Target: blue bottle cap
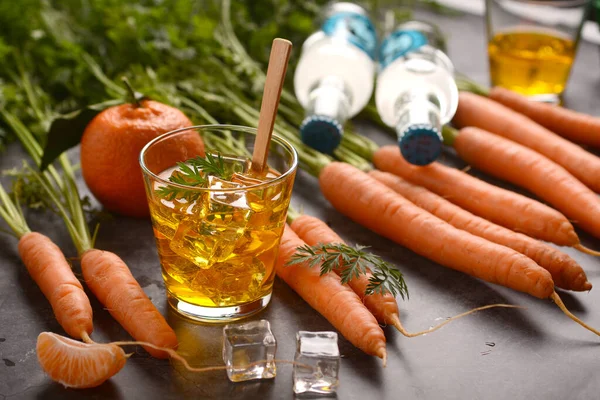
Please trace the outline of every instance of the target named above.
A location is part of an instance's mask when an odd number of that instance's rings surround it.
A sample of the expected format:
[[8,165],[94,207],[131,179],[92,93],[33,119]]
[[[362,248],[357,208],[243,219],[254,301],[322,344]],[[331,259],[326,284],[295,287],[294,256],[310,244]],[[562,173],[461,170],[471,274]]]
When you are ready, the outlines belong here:
[[300,132],[303,143],[323,153],[330,154],[339,146],[342,137],[343,129],[340,123],[334,119],[324,116],[320,116],[316,115],[305,118],[300,127]]
[[432,126],[426,125],[412,125],[399,135],[398,142],[400,149],[402,155],[406,161],[414,165],[422,166],[427,165],[435,161],[440,155],[442,147],[442,139],[438,130]]

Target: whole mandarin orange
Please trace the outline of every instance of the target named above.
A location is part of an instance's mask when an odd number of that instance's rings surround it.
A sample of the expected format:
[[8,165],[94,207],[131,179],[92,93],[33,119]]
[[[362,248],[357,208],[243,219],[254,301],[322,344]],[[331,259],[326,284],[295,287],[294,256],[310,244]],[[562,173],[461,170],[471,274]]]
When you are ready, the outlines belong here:
[[[139,217],[147,217],[149,212],[139,159],[140,151],[149,141],[167,132],[192,125],[191,121],[179,110],[159,102],[143,99],[139,104],[125,104],[108,108],[97,115],[86,127],[81,142],[81,166],[83,177],[90,191],[107,210],[126,216]],[[182,161],[205,153],[203,141],[196,132],[191,131],[187,134],[178,136],[178,145],[168,148],[168,152],[174,154],[160,154],[162,165],[167,160]],[[175,164],[175,161],[170,165],[164,165],[164,169]]]

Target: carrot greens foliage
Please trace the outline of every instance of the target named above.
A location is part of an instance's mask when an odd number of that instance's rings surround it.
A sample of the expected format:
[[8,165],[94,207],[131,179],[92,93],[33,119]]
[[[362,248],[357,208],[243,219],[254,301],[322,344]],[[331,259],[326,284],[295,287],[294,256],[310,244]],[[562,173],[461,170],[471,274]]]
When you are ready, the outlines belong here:
[[299,247],[287,265],[301,264],[305,263],[310,267],[321,266],[321,276],[335,270],[340,271],[341,283],[346,284],[353,279],[370,271],[372,275],[369,279],[369,283],[365,291],[366,295],[390,293],[394,296],[400,296],[408,299],[408,290],[405,282],[402,273],[378,256],[364,251],[366,247],[358,245],[354,247],[341,243],[331,243],[329,244],[318,244],[314,246],[307,245]]

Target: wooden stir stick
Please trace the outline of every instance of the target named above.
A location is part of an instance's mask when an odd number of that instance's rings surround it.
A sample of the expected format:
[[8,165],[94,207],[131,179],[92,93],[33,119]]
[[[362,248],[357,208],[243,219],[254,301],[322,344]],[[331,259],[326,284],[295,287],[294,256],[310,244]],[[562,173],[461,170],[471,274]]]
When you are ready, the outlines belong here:
[[292,43],[286,39],[275,38],[273,43],[270,54],[259,117],[257,132],[257,136],[255,141],[251,167],[252,171],[259,174],[263,173],[267,165],[268,151],[284,81],[288,63],[292,47]]

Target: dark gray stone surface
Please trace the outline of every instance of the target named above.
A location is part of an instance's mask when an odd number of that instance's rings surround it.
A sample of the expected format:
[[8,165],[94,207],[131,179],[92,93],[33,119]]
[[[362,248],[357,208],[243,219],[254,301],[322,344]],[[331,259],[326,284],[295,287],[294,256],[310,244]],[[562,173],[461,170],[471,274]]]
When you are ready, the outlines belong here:
[[[341,338],[341,384],[337,399],[595,399],[600,396],[600,339],[568,319],[550,301],[537,299],[448,270],[370,232],[340,215],[320,196],[316,180],[300,172],[297,179],[293,203],[309,214],[324,218],[347,241],[371,245],[373,250],[395,264],[405,273],[411,295],[409,301],[400,302],[401,318],[409,330],[424,329],[448,317],[474,307],[498,302],[525,305],[523,310],[496,309],[476,314],[423,337],[407,339],[388,327],[384,328],[388,341],[389,365],[384,369],[378,359],[367,356]],[[62,332],[46,300],[26,272],[16,253],[16,240],[4,234],[0,238],[0,399],[69,399],[73,398],[122,399],[292,399],[290,366],[280,366],[276,380],[232,385],[223,371],[196,375],[184,372],[180,366],[153,359],[138,348],[123,370],[108,382],[97,388],[82,391],[66,390],[46,377],[36,362],[35,346],[37,335],[42,331]],[[180,350],[196,365],[220,365],[221,327],[189,323],[168,310],[150,223],[146,221],[118,218],[102,224],[96,247],[114,251],[126,261],[145,290],[176,331],[181,343]],[[291,359],[294,353],[294,335],[297,330],[332,330],[331,325],[278,279],[272,304],[256,318],[268,318],[279,343],[278,358]],[[483,20],[470,16],[452,18],[435,16],[434,20],[450,35],[450,52],[458,69],[483,83],[487,81]],[[598,113],[600,101],[599,86],[598,49],[585,43],[581,48],[566,95],[567,104],[572,108],[590,113]],[[561,293],[568,307],[595,327],[600,327],[599,291],[588,293]],[[76,254],[64,228],[56,218],[42,213],[28,213],[32,227],[49,235],[71,256]],[[94,310],[95,330],[93,336],[97,341],[127,340],[128,336],[90,294]],[[600,260],[566,249],[585,268],[592,283],[600,286]],[[19,165],[22,154],[15,145],[0,156],[0,170]],[[392,143],[383,133],[364,127],[364,131],[381,143]],[[600,242],[582,234],[585,245],[600,249]],[[444,156],[445,162],[463,166],[449,153]]]

